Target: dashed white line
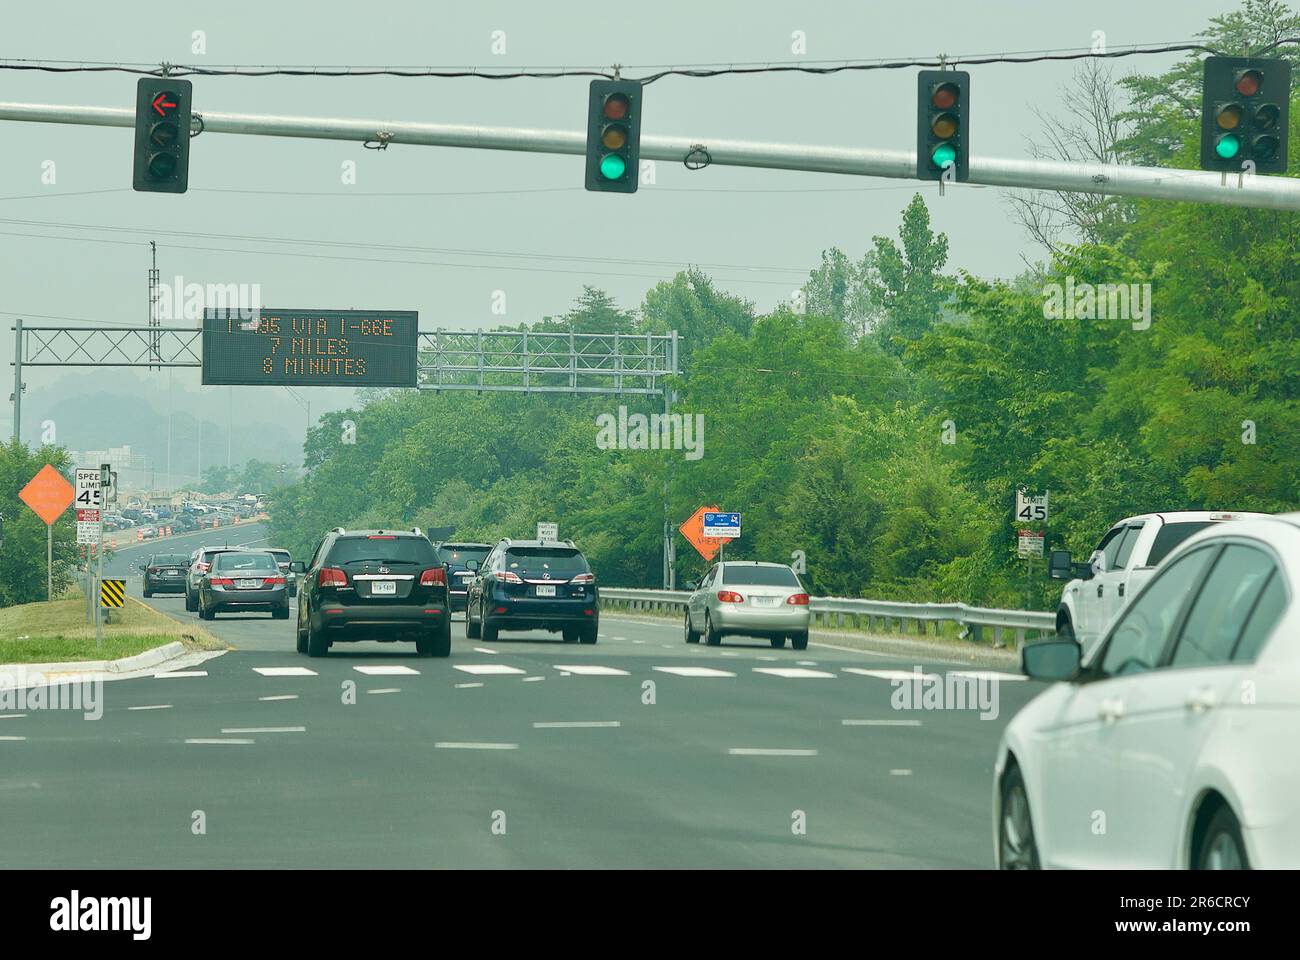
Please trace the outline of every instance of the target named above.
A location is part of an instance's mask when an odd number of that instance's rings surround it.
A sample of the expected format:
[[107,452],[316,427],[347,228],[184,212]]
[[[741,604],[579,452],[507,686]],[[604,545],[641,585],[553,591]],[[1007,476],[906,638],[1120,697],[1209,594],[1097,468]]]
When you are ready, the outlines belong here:
[[705,667],[675,666],[668,667],[662,666],[653,666],[652,670],[684,677],[709,678],[736,678],[736,673]]
[[256,740],[250,739],[224,738],[191,738],[184,741],[187,744],[222,744],[243,745],[254,744]]
[[274,695],[259,697],[259,701],[275,701],[294,700],[298,699],[298,695]]
[[173,671],[171,672],[163,672],[157,673],[153,676],[158,679],[167,678],[187,678],[208,677],[207,671]]
[[221,734],[250,734],[273,733],[291,733],[306,732],[305,726],[285,726],[281,727],[259,727],[237,728],[221,728]]
[[0,719],[19,719],[23,718],[28,715],[24,713],[19,714],[0,714]]
[[890,772],[891,776],[912,776],[912,770],[910,769],[898,768],[900,769],[891,769]]
[[997,671],[977,670],[955,670],[948,672],[950,676],[1001,681],[1028,681],[1028,676],[1021,674],[1014,674]]
[[892,681],[901,680],[909,681],[926,676],[936,676],[932,674],[928,675],[919,674],[911,670],[875,669],[868,669],[852,667],[846,667],[841,670],[846,673],[883,679]]
[[554,722],[535,722],[531,725],[537,729],[560,729],[593,728],[616,728],[621,726],[621,721],[556,721]]
[[24,741],[28,738],[24,736],[0,736],[0,741]]
[[805,668],[797,667],[793,668],[753,668],[753,672],[791,679],[812,679],[835,678],[834,674],[829,672],[812,670]]
[[170,704],[159,704],[157,705],[147,705],[133,706],[126,708],[130,711],[138,711],[155,710],[170,709],[174,706]]
[[485,683],[479,682],[470,682],[466,683],[458,683],[453,686],[457,689],[478,688],[483,687]]
[[729,748],[728,753],[735,756],[797,757],[808,757],[818,755],[818,751],[814,749],[752,748]]
[[370,694],[394,694],[400,692],[400,688],[378,688],[365,691]]
[[893,727],[918,727],[922,725],[921,720],[905,720],[901,719],[895,720],[861,719],[843,719],[841,722],[843,726],[870,726]]
[[353,670],[368,676],[404,676],[419,675],[419,671],[403,665],[376,665],[372,666],[354,666]]
[[518,749],[518,744],[512,743],[468,742],[437,742],[433,745],[438,749],[464,749],[487,750],[513,750]]
[[517,675],[526,673],[525,670],[504,664],[456,664],[454,669],[473,675]]
[[484,654],[495,655],[499,652],[496,650],[484,647],[475,647],[472,649],[476,652]]
[[543,676],[527,676],[522,679],[522,682],[534,682],[543,680],[546,678]]

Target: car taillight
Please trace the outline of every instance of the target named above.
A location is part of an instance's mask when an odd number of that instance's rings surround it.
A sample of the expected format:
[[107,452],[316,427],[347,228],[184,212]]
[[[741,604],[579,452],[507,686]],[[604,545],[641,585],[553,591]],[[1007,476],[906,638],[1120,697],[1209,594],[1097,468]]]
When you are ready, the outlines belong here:
[[157,574],[160,568],[151,566],[146,569],[146,573],[151,574]]
[[347,576],[343,570],[336,568],[322,568],[319,573],[318,578],[318,586],[323,587],[345,587],[347,584]]
[[281,584],[287,583],[285,577],[281,576],[266,577],[263,581],[264,585]]
[[595,578],[593,573],[583,573],[573,577],[570,582],[573,584],[583,584],[594,583]]
[[233,586],[234,582],[231,578],[212,577],[209,581],[210,585]]
[[808,605],[810,601],[809,595],[805,593],[799,593],[790,596],[785,603],[792,605]]
[[424,570],[421,574],[420,581],[421,586],[445,585],[446,581],[444,568],[438,567]]
[[523,583],[522,579],[516,574],[511,571],[505,571],[500,575],[502,581],[508,583]]
[[744,602],[744,598],[741,594],[731,591],[724,590],[717,593],[717,597],[720,602],[733,603],[740,603]]

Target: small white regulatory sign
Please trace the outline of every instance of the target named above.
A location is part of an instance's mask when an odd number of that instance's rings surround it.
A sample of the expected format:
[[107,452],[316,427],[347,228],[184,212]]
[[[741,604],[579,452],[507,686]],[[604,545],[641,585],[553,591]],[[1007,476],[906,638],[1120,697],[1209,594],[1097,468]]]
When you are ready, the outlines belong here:
[[558,541],[558,524],[553,522],[538,522],[537,527],[537,539],[540,541]]
[[1039,495],[1030,495],[1023,488],[1019,488],[1016,494],[1015,515],[1014,519],[1015,523],[1034,522],[1045,522],[1048,518],[1048,492],[1046,491]]

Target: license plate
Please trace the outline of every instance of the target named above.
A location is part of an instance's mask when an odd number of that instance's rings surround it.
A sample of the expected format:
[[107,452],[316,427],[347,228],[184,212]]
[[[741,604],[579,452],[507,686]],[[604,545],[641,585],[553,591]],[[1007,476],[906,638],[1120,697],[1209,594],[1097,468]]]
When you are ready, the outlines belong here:
[[180,571],[175,569],[167,569],[163,571],[163,575],[170,576],[174,576],[179,575]]
[[372,581],[371,586],[371,591],[372,595],[395,595],[396,591],[396,581]]
[[543,597],[554,597],[556,594],[556,587],[553,585],[538,585],[536,588],[536,596]]
[[780,598],[772,597],[754,597],[753,601],[756,606],[775,606],[778,602]]
[[262,580],[258,579],[239,579],[236,584],[237,588],[242,590],[257,589],[262,586]]

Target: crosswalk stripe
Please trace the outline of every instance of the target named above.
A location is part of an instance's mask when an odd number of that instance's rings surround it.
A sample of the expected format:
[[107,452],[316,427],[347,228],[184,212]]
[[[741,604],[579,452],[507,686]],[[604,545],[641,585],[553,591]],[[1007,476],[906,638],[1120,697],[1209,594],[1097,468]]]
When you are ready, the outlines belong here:
[[553,665],[555,670],[581,676],[629,676],[628,671],[601,665]]
[[368,666],[353,666],[355,671],[368,676],[398,676],[419,675],[419,671],[403,665],[372,665]]
[[273,677],[306,676],[319,676],[317,672],[308,668],[296,666],[289,667],[256,667],[252,669],[262,676]]
[[706,678],[733,678],[737,675],[733,672],[704,667],[677,666],[653,666],[653,670],[683,677]]
[[208,677],[207,671],[172,671],[170,672],[162,672],[154,674],[154,678],[160,679],[165,678],[187,678]]
[[815,749],[754,748],[729,748],[728,753],[735,756],[799,757],[817,756],[819,752]]
[[525,670],[504,664],[495,663],[491,664],[454,664],[455,669],[473,675],[510,675],[525,674]]
[[797,667],[793,668],[752,668],[754,672],[783,678],[793,679],[834,678],[835,674],[827,672]]

